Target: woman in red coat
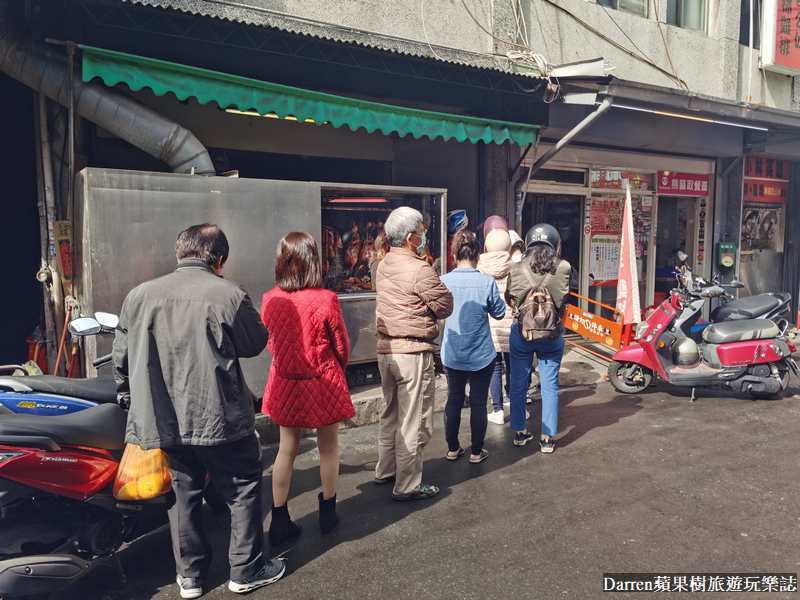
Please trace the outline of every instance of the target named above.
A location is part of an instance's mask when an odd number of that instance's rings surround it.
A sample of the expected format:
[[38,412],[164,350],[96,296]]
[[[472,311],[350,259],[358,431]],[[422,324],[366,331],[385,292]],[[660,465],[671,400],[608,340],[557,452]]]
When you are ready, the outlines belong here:
[[280,445],[272,476],[273,502],[269,539],[272,546],[300,533],[301,527],[290,520],[287,505],[288,495],[295,459],[299,451],[302,428],[316,428],[323,491],[319,494],[320,524],[323,534],[332,531],[340,519],[335,511],[339,467],[338,438],[338,423],[355,416],[344,372],[349,359],[350,346],[338,298],[333,292],[322,289],[321,263],[316,242],[307,233],[291,232],[282,238],[277,247],[275,274],[276,286],[262,297],[261,317],[269,332],[268,348],[273,357],[264,398],[266,412],[280,428]]

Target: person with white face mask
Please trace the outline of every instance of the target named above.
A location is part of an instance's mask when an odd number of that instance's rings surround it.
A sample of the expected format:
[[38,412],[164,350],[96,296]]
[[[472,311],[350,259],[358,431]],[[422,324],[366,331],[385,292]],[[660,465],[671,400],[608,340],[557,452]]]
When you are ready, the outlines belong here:
[[386,407],[380,417],[378,457],[374,482],[379,485],[394,483],[392,498],[399,501],[431,498],[439,493],[438,487],[422,483],[423,451],[432,435],[435,386],[434,373],[434,341],[439,333],[437,319],[445,319],[453,312],[453,296],[425,259],[426,233],[421,212],[409,207],[401,207],[391,212],[383,227],[391,250],[378,266],[376,274],[376,321],[378,336],[377,355]]

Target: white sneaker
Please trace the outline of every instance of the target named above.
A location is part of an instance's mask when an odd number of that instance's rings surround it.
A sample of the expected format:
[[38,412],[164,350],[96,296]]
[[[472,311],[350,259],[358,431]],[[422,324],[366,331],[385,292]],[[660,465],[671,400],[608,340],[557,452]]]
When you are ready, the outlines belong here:
[[496,424],[503,425],[505,418],[505,414],[503,410],[498,410],[488,415],[488,421]]
[[526,413],[526,422],[529,418],[530,420],[530,412],[526,410],[525,415]]

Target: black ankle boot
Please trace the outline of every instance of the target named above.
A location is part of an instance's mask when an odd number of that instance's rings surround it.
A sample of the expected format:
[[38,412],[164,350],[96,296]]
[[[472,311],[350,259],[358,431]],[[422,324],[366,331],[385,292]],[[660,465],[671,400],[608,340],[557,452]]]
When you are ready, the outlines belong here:
[[339,517],[336,512],[336,494],[331,499],[325,500],[322,493],[319,493],[318,497],[319,501],[319,515],[320,527],[323,534],[327,534],[333,531],[339,521]]
[[301,526],[291,521],[288,511],[288,504],[278,507],[272,505],[272,517],[268,537],[269,541],[272,546],[276,546],[289,538],[300,534],[302,529]]

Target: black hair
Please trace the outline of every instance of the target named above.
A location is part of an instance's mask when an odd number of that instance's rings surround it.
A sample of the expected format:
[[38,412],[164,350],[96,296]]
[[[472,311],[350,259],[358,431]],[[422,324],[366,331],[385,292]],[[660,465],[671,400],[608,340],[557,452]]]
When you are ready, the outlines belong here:
[[461,229],[454,234],[451,244],[451,254],[457,262],[465,260],[476,262],[480,253],[480,246],[474,233],[466,229]]
[[555,274],[557,268],[558,256],[555,250],[549,244],[543,243],[538,243],[531,246],[527,253],[530,257],[530,265],[533,272],[542,275],[549,273]]
[[229,254],[229,243],[224,233],[217,225],[206,223],[194,225],[181,232],[176,241],[176,256],[178,261],[188,258],[197,258],[203,260],[207,265],[211,266],[221,259],[224,266]]

